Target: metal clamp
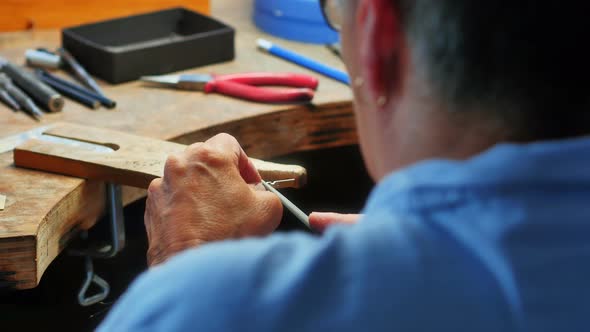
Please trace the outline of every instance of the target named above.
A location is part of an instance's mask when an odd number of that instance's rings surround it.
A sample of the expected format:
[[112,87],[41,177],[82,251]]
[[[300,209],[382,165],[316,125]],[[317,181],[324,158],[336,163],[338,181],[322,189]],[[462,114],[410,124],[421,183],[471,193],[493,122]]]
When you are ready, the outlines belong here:
[[[110,243],[82,250],[71,250],[69,254],[77,256],[83,256],[85,260],[86,277],[78,294],[78,301],[81,306],[89,306],[97,303],[103,300],[109,295],[110,289],[108,282],[94,273],[93,262],[93,258],[107,259],[115,256],[125,247],[125,231],[121,187],[118,185],[107,183],[107,205],[109,218],[110,236]],[[91,284],[97,285],[100,289],[99,293],[92,295],[87,294],[89,288]],[[88,233],[85,231],[80,235],[87,240]]]
[[[97,303],[105,299],[109,294],[110,290],[110,286],[107,281],[106,281],[96,274],[94,273],[93,264],[92,258],[89,256],[85,256],[86,278],[78,294],[78,301],[80,305],[85,306],[89,306]],[[87,293],[89,288],[91,284],[95,284],[100,288],[100,292],[93,295],[88,296]]]

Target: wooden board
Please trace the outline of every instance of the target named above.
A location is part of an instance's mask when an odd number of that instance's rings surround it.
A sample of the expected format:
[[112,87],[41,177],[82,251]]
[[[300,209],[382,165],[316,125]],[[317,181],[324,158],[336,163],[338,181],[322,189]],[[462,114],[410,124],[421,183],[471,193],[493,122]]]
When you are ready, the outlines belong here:
[[[73,124],[61,123],[53,126],[42,134],[54,137],[65,138],[94,144],[100,147],[107,147],[113,151],[101,152],[82,146],[75,146],[36,139],[31,139],[14,149],[14,160],[16,166],[90,179],[147,189],[152,180],[163,176],[165,163],[168,155],[181,153],[186,149],[186,145],[133,135],[111,130]],[[250,158],[265,181],[284,181],[285,186],[296,188],[303,186],[306,181],[306,170],[301,166],[279,164]]]
[[13,31],[35,29],[61,28],[113,18],[125,16],[162,9],[181,6],[205,13],[209,13],[209,0],[62,0],[58,1],[48,0],[1,0],[0,5],[0,31]]
[[[213,16],[230,23],[236,28],[236,61],[185,71],[192,73],[215,73],[219,74],[258,71],[309,73],[321,79],[312,105],[268,105],[243,101],[214,94],[206,95],[196,92],[146,88],[137,81],[114,86],[99,82],[107,95],[118,102],[116,110],[101,109],[93,111],[68,100],[62,112],[46,115],[41,123],[37,123],[24,114],[14,113],[0,104],[0,139],[44,125],[60,122],[66,122],[112,129],[128,133],[184,144],[205,140],[221,131],[235,135],[251,157],[267,159],[293,152],[355,144],[357,143],[350,91],[347,86],[256,50],[256,39],[262,37],[335,67],[344,69],[340,60],[322,46],[309,45],[281,40],[264,34],[251,25],[250,16],[252,1],[216,0],[211,3]],[[92,226],[104,212],[104,183],[14,167],[12,153],[2,153],[0,157],[0,193],[7,195],[6,208],[0,215],[0,272],[15,272],[6,279],[15,282],[14,288],[23,289],[36,287],[47,267],[78,231]],[[22,63],[25,49],[42,46],[53,48],[59,45],[59,30],[0,34],[0,53],[15,62]],[[126,204],[144,196],[146,191],[124,186],[123,195]]]

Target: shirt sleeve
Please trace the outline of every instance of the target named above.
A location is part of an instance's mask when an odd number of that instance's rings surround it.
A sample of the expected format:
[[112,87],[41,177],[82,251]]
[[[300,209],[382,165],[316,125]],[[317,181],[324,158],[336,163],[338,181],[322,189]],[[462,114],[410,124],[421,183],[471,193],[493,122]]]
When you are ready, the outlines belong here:
[[[432,279],[435,272],[443,281],[450,278],[428,264],[416,243],[416,237],[411,229],[384,228],[375,224],[366,226],[335,227],[321,237],[303,234],[274,235],[267,238],[214,243],[184,252],[162,265],[149,270],[139,277],[112,310],[97,331],[313,331],[332,330],[347,331],[378,330],[396,325],[403,331],[439,330],[438,316],[442,322],[451,323],[468,312],[469,306],[448,307],[448,293],[460,299],[455,290],[428,285],[425,276]],[[459,287],[466,287],[461,280],[451,279]],[[429,315],[431,321],[422,319],[425,312]]]

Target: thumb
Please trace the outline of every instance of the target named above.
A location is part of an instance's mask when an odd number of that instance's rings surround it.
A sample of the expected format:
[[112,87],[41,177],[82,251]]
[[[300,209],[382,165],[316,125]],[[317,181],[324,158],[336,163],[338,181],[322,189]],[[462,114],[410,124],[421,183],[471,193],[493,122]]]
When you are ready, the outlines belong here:
[[362,215],[360,214],[343,214],[327,212],[314,212],[310,214],[309,219],[310,225],[315,229],[321,232],[325,231],[325,229],[332,225],[337,224],[347,224],[351,225],[356,223]]

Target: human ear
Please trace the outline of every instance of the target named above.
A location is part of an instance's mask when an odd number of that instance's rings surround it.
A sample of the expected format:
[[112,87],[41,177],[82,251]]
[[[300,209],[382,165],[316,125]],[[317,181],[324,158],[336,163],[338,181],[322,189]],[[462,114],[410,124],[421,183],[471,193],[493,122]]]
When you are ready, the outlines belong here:
[[357,33],[360,50],[360,73],[368,97],[375,102],[378,108],[382,108],[396,91],[401,88],[402,59],[401,54],[403,42],[404,43],[399,13],[392,0],[360,0],[357,10],[356,19],[356,25],[360,31]]

